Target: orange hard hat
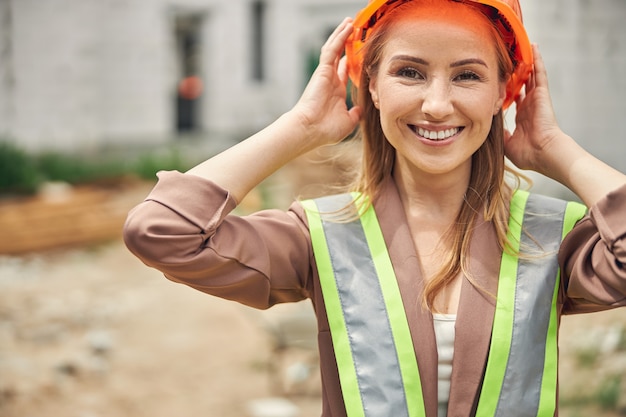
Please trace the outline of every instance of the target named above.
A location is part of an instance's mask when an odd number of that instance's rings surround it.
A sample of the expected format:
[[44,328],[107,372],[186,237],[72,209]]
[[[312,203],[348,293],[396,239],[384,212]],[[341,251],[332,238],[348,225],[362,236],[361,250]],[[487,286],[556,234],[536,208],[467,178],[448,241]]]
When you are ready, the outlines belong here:
[[[515,69],[506,87],[507,94],[503,105],[504,109],[514,102],[522,87],[530,76],[533,64],[533,56],[530,40],[523,25],[521,9],[518,0],[441,0],[488,6],[479,8],[490,20],[496,27],[507,47]],[[346,44],[346,52],[349,76],[355,86],[359,86],[363,60],[363,47],[370,35],[377,22],[396,7],[412,0],[371,0],[368,5],[357,14],[353,22],[354,29]]]

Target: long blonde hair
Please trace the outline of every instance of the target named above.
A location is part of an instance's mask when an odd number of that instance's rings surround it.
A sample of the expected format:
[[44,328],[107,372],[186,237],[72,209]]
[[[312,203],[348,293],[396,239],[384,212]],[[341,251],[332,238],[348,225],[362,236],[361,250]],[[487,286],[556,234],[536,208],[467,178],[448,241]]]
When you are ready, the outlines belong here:
[[[499,245],[504,250],[511,250],[507,239],[508,223],[508,203],[513,189],[524,177],[506,166],[504,152],[504,117],[501,109],[493,118],[491,128],[486,140],[473,156],[470,180],[464,201],[454,224],[446,236],[451,248],[448,252],[439,271],[426,282],[422,302],[427,307],[432,309],[437,296],[462,270],[468,279],[473,280],[468,272],[470,239],[477,215],[482,214],[485,220],[494,223]],[[362,144],[361,166],[350,188],[369,197],[369,201],[373,201],[378,197],[382,183],[392,175],[396,154],[395,150],[385,138],[381,125],[379,111],[375,107],[368,89],[370,79],[376,77],[385,43],[393,18],[383,21],[365,45],[363,68],[360,81],[361,89],[352,92],[363,112],[361,123],[357,136]],[[495,43],[499,67],[499,77],[501,82],[506,82],[513,71],[513,64],[506,47],[496,29],[492,26],[492,36]],[[516,184],[510,185],[505,179],[505,172],[510,172]],[[414,2],[409,2],[392,11],[396,13],[409,6]]]

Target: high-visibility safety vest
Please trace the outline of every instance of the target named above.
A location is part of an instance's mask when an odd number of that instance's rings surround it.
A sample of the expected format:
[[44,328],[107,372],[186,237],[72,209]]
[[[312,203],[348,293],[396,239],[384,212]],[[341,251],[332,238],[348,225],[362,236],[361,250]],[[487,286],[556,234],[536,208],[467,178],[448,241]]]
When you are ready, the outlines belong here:
[[[374,209],[371,205],[355,221],[337,221],[337,212],[355,202],[360,197],[354,193],[302,201],[306,212],[340,378],[340,383],[348,417],[424,417],[425,411],[419,369],[400,290]],[[480,417],[520,416],[535,417],[553,416],[556,408],[557,374],[557,297],[560,279],[557,254],[561,241],[586,212],[586,208],[580,204],[528,193],[518,189],[510,203],[509,240],[515,248],[541,248],[542,254],[521,258],[504,252],[502,257],[490,348],[476,415]]]

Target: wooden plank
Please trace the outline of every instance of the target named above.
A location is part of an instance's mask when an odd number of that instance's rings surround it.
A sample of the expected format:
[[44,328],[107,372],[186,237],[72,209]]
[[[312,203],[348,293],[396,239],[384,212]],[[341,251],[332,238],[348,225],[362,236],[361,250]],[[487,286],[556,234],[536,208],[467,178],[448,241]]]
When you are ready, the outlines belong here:
[[67,247],[87,245],[120,238],[124,221],[129,210],[144,198],[152,184],[134,184],[130,186],[106,187],[81,187],[72,189],[67,193],[52,199],[40,196],[0,201],[0,254],[18,254]]

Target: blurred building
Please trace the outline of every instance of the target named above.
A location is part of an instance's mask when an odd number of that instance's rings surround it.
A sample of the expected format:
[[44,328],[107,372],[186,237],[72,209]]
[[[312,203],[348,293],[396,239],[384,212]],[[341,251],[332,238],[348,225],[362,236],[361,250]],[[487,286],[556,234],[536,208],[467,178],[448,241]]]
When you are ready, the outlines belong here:
[[[46,147],[73,149],[112,143],[152,144],[172,140],[180,133],[198,132],[239,138],[266,125],[295,103],[311,72],[324,39],[344,16],[353,15],[367,0],[0,0],[0,137],[11,138],[31,149]],[[626,169],[626,125],[621,121],[626,109],[626,0],[521,0],[528,33],[540,46],[548,66],[555,107],[562,127],[597,155],[622,169]]]
[[[524,12],[526,28],[532,41],[538,43],[548,70],[550,88],[557,117],[562,129],[573,137],[588,150],[614,167],[626,172],[626,124],[622,122],[626,111],[626,24],[626,0],[520,0]],[[572,195],[555,183],[542,179],[538,184],[541,191],[553,194]]]
[[295,103],[310,74],[325,38],[344,16],[354,15],[364,0],[0,0],[0,137],[16,140],[25,147],[33,149],[47,148],[74,149],[112,143],[154,143],[169,140],[178,134],[197,131],[235,136],[245,135],[270,122]]

